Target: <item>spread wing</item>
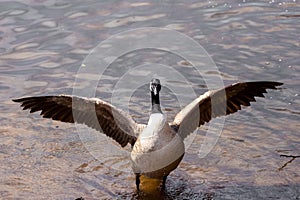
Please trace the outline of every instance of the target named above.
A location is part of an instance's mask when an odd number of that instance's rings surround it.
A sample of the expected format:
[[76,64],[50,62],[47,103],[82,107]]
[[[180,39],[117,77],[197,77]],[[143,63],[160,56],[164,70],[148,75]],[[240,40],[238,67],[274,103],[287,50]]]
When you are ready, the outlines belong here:
[[276,86],[282,85],[284,83],[274,82],[269,82],[265,81],[263,82],[247,82],[237,83],[233,84],[221,89],[217,90],[209,91],[200,96],[188,105],[177,114],[174,120],[171,124],[178,132],[178,133],[184,138],[198,127],[209,121],[213,118],[220,116],[228,115],[236,112],[241,109],[241,106],[250,106],[250,102],[256,101],[254,97],[264,97],[263,93],[267,93],[266,89],[276,89]]
[[41,115],[45,118],[50,118],[58,121],[72,123],[76,122],[81,124],[85,124],[90,127],[99,131],[110,137],[119,143],[123,147],[129,143],[133,146],[139,133],[142,129],[143,125],[135,123],[132,118],[112,105],[102,100],[95,98],[85,98],[73,96],[61,95],[59,96],[48,96],[28,97],[12,100],[15,102],[20,102],[24,110],[29,109],[31,113],[38,111],[41,111],[40,115]]

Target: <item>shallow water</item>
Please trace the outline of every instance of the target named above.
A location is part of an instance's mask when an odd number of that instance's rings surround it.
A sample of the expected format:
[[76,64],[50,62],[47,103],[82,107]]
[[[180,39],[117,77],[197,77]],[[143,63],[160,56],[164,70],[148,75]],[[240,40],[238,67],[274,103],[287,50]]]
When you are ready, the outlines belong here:
[[[145,27],[163,27],[176,30],[192,38],[209,53],[218,67],[218,71],[201,71],[202,75],[216,77],[220,71],[222,79],[226,85],[239,81],[273,80],[285,83],[280,90],[268,92],[265,99],[260,98],[249,107],[233,115],[227,116],[222,133],[212,151],[204,158],[200,159],[197,154],[209,124],[200,128],[183,161],[175,171],[171,173],[167,181],[167,192],[161,198],[171,199],[300,199],[300,158],[281,157],[280,154],[299,156],[300,152],[299,120],[300,46],[300,25],[299,21],[300,5],[297,0],[283,1],[207,1],[203,2],[191,1],[142,1],[58,1],[15,0],[0,2],[0,37],[1,41],[0,52],[0,112],[0,175],[0,195],[2,199],[75,199],[81,197],[88,199],[136,199],[135,180],[127,163],[123,158],[104,157],[100,159],[95,158],[88,147],[82,141],[74,125],[43,119],[37,114],[28,114],[10,99],[25,96],[72,93],[76,75],[84,59],[97,44],[115,34],[128,30]],[[166,77],[165,85],[187,88],[192,87],[198,96],[207,89],[203,79],[194,68],[174,54],[147,49],[142,51],[126,54],[114,61],[105,71],[98,84],[96,96],[109,101],[120,77],[132,67],[147,63],[161,63],[173,67],[189,81],[182,83],[175,78]],[[148,85],[140,85],[130,98],[129,111],[137,122],[146,123],[148,118],[149,98],[145,93],[148,89]],[[179,99],[184,98],[179,94],[175,94],[168,88],[163,88],[161,100],[164,110],[171,120],[180,109]],[[124,167],[120,171],[110,163],[123,163]],[[133,76],[144,76],[145,72],[135,70]],[[102,137],[103,143],[116,145],[108,139]],[[97,151],[108,151],[102,145]],[[188,102],[194,98],[188,96],[184,101]],[[86,74],[92,79],[96,74]]]

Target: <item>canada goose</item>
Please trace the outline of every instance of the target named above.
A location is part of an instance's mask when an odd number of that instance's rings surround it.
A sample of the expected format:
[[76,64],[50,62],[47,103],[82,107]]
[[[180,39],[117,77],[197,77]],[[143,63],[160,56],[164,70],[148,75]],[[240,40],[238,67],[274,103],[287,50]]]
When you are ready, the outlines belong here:
[[[28,97],[12,100],[15,102],[20,102],[23,110],[30,109],[30,113],[38,111],[45,118],[51,118],[58,121],[73,123],[75,122],[85,124],[90,127],[102,132],[116,141],[123,147],[129,143],[132,147],[131,158],[133,171],[136,176],[136,186],[138,191],[139,189],[141,175],[162,180],[162,187],[165,186],[166,179],[170,172],[177,168],[184,154],[184,146],[183,139],[197,128],[215,117],[226,115],[236,112],[241,109],[241,105],[246,106],[250,106],[250,102],[255,101],[255,97],[264,97],[263,93],[266,93],[266,89],[276,89],[276,86],[284,84],[279,82],[243,82],[233,84],[221,89],[209,91],[198,97],[179,112],[175,117],[174,122],[168,123],[165,116],[162,111],[160,105],[159,93],[161,89],[161,85],[159,79],[152,79],[150,83],[151,101],[152,105],[151,114],[147,125],[137,123],[128,115],[114,106],[98,98],[88,98],[64,95],[54,96],[48,96]],[[96,115],[96,122],[91,120]]]

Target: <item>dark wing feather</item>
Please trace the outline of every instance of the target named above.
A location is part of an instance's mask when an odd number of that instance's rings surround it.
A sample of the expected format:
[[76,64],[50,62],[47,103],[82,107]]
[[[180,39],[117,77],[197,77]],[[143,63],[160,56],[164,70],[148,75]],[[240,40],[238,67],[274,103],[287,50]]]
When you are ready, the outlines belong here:
[[171,125],[178,130],[183,138],[192,132],[198,127],[209,121],[213,118],[220,116],[228,115],[236,112],[241,109],[241,105],[246,106],[250,106],[250,102],[255,101],[255,97],[264,97],[263,93],[267,93],[265,89],[276,89],[276,87],[281,85],[284,83],[263,81],[264,82],[247,82],[237,83],[233,84],[221,89],[207,92],[202,95],[196,99],[179,112],[176,116],[174,120]]
[[41,115],[45,118],[50,118],[54,120],[71,123],[77,122],[78,123],[85,124],[92,128],[102,132],[116,141],[123,147],[129,143],[134,146],[136,139],[136,137],[142,126],[134,122],[132,118],[108,103],[99,99],[93,98],[92,99],[63,95],[58,96],[46,96],[30,97],[15,99],[12,101],[21,103],[23,110],[29,109],[31,114],[33,112],[41,111]]

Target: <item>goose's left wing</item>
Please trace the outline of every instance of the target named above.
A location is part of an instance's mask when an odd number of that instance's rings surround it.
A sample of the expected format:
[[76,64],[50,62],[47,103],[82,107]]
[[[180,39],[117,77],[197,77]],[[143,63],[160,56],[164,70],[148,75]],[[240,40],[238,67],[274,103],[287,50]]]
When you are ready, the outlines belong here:
[[171,124],[176,130],[177,128],[179,134],[184,138],[198,127],[209,121],[213,118],[220,116],[228,115],[236,112],[241,109],[241,105],[246,106],[250,106],[250,102],[256,101],[254,97],[264,97],[263,93],[267,93],[266,89],[276,89],[276,86],[282,85],[284,83],[276,82],[272,82],[264,81],[262,82],[247,82],[237,83],[233,84],[221,89],[217,90],[209,91],[200,96],[180,111],[176,116],[174,120]]
[[15,102],[20,102],[24,110],[29,109],[30,113],[38,111],[41,111],[41,115],[45,118],[50,118],[58,121],[72,123],[79,123],[84,124],[103,133],[116,141],[123,147],[129,143],[133,146],[136,140],[137,136],[144,126],[140,124],[138,124],[129,116],[109,103],[97,98],[87,98],[64,95],[60,95],[58,96],[48,96],[28,97],[12,100]]

